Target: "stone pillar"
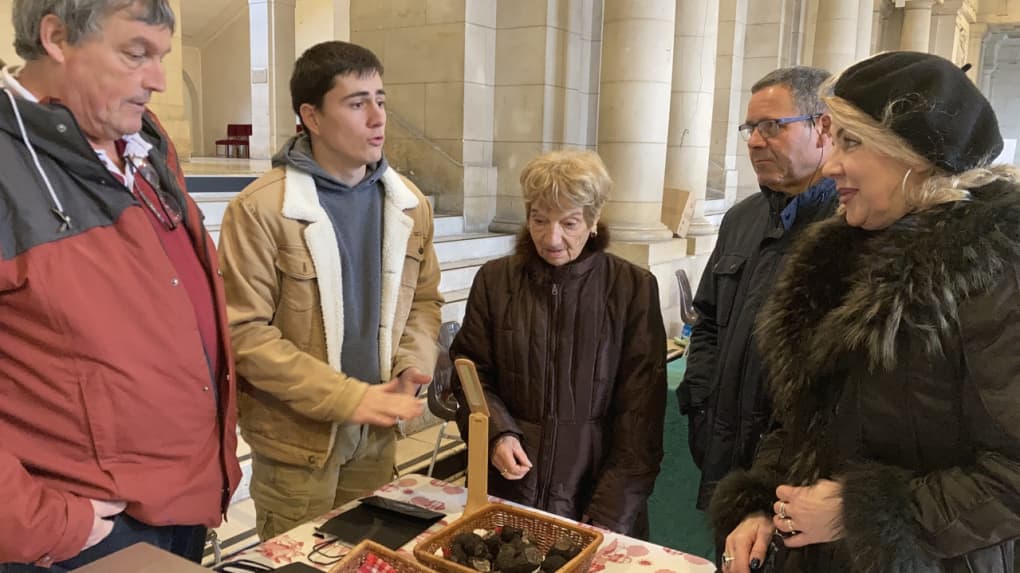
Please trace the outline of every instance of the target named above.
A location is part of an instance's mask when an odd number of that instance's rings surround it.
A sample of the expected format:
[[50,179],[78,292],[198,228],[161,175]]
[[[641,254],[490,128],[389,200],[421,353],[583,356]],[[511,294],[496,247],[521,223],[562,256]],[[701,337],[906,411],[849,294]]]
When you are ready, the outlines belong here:
[[892,6],[888,0],[873,0],[872,21],[872,30],[869,55],[882,51],[883,39],[889,24],[889,17],[892,12]]
[[972,2],[963,0],[946,0],[934,9],[933,53],[948,59],[961,66],[968,61],[968,53],[970,46],[970,27],[976,18]]
[[835,73],[849,65],[857,59],[859,1],[855,0],[819,0],[814,41],[814,49],[812,61],[813,66],[829,70]]
[[668,122],[663,119],[669,117],[676,5],[674,0],[646,0],[641,2],[605,2],[604,9],[602,58],[598,120],[598,149],[615,183],[614,193],[602,216],[618,240],[642,242],[668,240],[673,235],[661,222],[662,197],[665,173]]
[[[501,0],[490,0],[495,12],[494,62],[492,66],[479,67],[484,52],[475,46],[466,67],[473,75],[494,67],[494,72],[485,71],[485,81],[491,83],[494,102],[488,110],[478,110],[492,117],[493,125],[477,142],[496,166],[495,178],[496,192],[493,218],[487,229],[494,232],[517,232],[525,223],[525,209],[519,182],[520,172],[529,160],[544,152],[565,147],[594,149],[599,70],[603,27],[602,0],[580,0],[561,2],[550,0],[524,3]],[[465,216],[467,222],[471,198],[465,196]],[[478,4],[479,0],[468,0],[468,8]],[[620,183],[610,165],[610,174]],[[665,124],[664,115],[657,120]]]
[[973,81],[980,86],[980,74],[983,67],[983,47],[985,37],[988,31],[988,25],[983,23],[971,23],[969,31],[969,44],[967,56],[967,61],[973,65],[967,73],[968,77]]
[[[875,34],[875,29],[872,16],[874,5],[873,0],[858,0],[856,53],[853,62],[866,58],[875,52],[872,45]],[[834,73],[840,70],[832,70]]]
[[715,226],[704,218],[712,126],[719,14],[719,0],[676,0],[676,32],[674,50],[665,182],[666,189],[678,189],[690,192],[689,201],[694,201],[694,213],[688,232],[688,252],[699,252],[699,243],[710,242],[703,238],[716,234]]
[[334,0],[333,5],[333,22],[334,40],[349,41],[351,37],[351,0]]
[[170,0],[170,5],[177,17],[176,27],[172,42],[172,49],[163,62],[166,79],[166,90],[162,93],[154,93],[150,101],[149,107],[158,117],[174,143],[180,157],[184,160],[190,159],[192,152],[192,138],[190,122],[185,111],[184,100],[185,87],[183,73],[183,58],[181,12],[181,0]]
[[905,6],[901,36],[900,49],[921,52],[929,52],[931,40],[931,27],[933,0],[909,0]]
[[289,83],[295,60],[295,0],[249,0],[252,127],[253,132],[250,142],[250,156],[255,159],[268,159],[294,134],[297,121],[291,105]]

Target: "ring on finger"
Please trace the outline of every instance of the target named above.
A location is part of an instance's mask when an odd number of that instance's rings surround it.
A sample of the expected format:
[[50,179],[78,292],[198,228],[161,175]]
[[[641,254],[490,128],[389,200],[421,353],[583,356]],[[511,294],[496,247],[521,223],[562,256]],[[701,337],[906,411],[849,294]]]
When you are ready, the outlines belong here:
[[727,553],[723,553],[722,556],[722,560],[724,564],[727,564],[735,560],[735,559],[731,554]]
[[788,517],[785,518],[786,525],[789,527],[788,533],[793,534],[798,533],[794,527],[794,525],[792,519]]
[[778,516],[782,519],[788,519],[789,516],[786,512],[786,501],[780,501],[778,508]]

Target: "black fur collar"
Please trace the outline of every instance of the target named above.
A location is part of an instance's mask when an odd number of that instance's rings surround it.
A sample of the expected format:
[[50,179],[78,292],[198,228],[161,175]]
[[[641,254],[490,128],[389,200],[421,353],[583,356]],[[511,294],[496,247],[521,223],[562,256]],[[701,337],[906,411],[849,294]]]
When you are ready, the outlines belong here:
[[[934,355],[942,351],[942,340],[954,330],[961,301],[989,289],[1009,264],[1020,257],[1020,194],[1014,184],[999,182],[972,191],[973,199],[943,205],[905,217],[884,231],[868,231],[848,226],[841,216],[810,227],[792,251],[771,296],[759,316],[756,335],[767,369],[776,416],[789,430],[803,436],[820,435],[824,417],[812,414],[832,389],[827,387],[835,368],[848,359],[865,360],[872,370],[891,368],[905,339],[920,342],[925,351]],[[813,460],[802,460],[810,467]]]

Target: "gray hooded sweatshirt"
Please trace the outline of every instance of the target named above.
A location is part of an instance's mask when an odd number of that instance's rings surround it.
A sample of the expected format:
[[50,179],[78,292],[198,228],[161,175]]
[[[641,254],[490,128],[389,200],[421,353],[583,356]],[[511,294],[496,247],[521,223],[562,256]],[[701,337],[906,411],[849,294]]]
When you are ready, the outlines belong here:
[[381,178],[388,166],[384,157],[376,165],[369,165],[365,178],[352,188],[329,175],[313,158],[309,136],[300,134],[287,142],[272,159],[273,166],[290,166],[313,176],[320,204],[328,215],[335,231],[341,263],[344,327],[341,362],[344,373],[368,383],[379,383],[379,333],[381,302],[382,212],[384,191]]

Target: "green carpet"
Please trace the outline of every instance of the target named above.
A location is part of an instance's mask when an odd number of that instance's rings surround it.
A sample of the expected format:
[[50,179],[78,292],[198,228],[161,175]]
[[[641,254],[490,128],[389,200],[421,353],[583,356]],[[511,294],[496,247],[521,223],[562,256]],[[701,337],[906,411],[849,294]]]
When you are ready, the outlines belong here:
[[688,436],[687,419],[679,414],[675,390],[682,380],[686,360],[680,359],[669,364],[668,371],[668,394],[665,423],[664,446],[664,457],[654,492],[649,501],[650,511],[651,541],[658,544],[711,559],[714,553],[710,531],[703,513],[694,508],[700,473],[691,459],[687,443]]

